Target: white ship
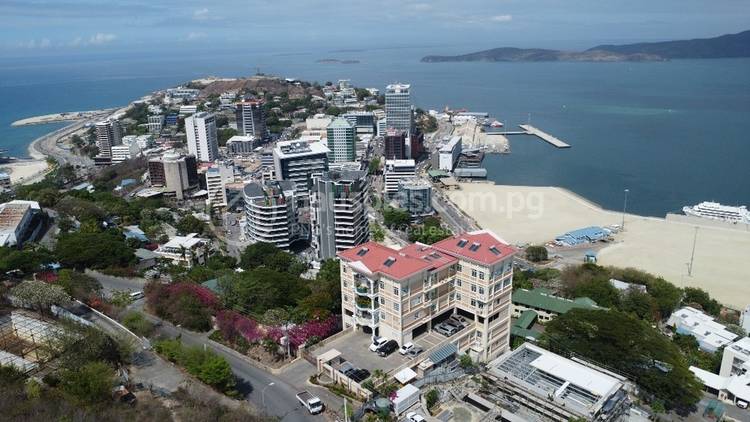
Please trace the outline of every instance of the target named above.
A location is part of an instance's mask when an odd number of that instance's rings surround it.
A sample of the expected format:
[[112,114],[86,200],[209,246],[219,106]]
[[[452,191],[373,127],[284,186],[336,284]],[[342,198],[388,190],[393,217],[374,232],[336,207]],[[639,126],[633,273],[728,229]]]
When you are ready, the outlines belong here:
[[746,206],[728,206],[713,202],[703,202],[694,206],[689,206],[683,207],[683,212],[688,215],[704,218],[717,220],[734,223],[739,223],[750,224],[750,211],[748,211]]

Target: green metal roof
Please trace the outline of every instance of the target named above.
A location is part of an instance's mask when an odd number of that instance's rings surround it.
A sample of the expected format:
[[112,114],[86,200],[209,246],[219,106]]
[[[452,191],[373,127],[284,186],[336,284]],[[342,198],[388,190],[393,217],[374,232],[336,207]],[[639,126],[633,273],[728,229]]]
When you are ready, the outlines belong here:
[[537,339],[542,335],[539,332],[515,326],[511,326],[511,335],[518,337],[525,338],[530,338]]
[[512,293],[512,303],[522,305],[528,307],[558,314],[563,314],[574,308],[593,309],[598,308],[593,300],[586,298],[579,298],[576,300],[570,300],[549,294],[545,289],[536,289],[530,290],[522,289],[518,289]]
[[433,178],[447,177],[451,176],[446,171],[440,170],[432,169],[427,171],[428,175]]
[[517,327],[525,329],[529,329],[534,323],[538,316],[536,312],[532,310],[527,310],[522,312],[520,316],[513,325]]
[[218,279],[210,279],[200,284],[202,285],[202,286],[207,288],[215,293],[220,293],[218,283]]

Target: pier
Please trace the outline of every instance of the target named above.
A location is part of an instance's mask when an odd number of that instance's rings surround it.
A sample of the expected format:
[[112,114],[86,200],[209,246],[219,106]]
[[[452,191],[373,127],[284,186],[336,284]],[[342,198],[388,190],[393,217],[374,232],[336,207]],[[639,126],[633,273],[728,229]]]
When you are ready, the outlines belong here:
[[530,125],[526,124],[522,124],[518,126],[523,129],[527,134],[536,136],[541,139],[549,143],[558,148],[570,148],[570,145],[555,137],[545,132]]

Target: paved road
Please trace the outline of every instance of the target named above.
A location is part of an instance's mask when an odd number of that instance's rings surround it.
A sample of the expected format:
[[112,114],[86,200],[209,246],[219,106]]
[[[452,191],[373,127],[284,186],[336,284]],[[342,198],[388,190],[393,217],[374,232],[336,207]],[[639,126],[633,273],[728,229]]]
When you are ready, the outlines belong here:
[[122,291],[131,292],[142,291],[145,284],[146,280],[142,278],[127,278],[111,276],[90,270],[86,270],[86,274],[98,280],[102,286],[105,294],[108,295],[115,291]]

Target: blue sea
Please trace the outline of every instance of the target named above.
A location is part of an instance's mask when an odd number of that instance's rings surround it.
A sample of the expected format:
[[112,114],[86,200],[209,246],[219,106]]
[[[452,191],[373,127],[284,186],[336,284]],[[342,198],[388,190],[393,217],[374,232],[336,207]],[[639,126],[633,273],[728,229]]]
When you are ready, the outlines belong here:
[[[420,56],[447,52],[435,47],[402,47],[337,51],[330,49],[272,49],[253,51],[212,51],[188,53],[96,55],[49,58],[0,58],[0,147],[19,157],[26,156],[30,141],[62,125],[10,128],[10,123],[20,118],[56,112],[96,109],[123,105],[149,92],[203,76],[245,76],[260,72],[320,82],[350,79],[357,86],[382,88],[395,81],[411,83],[415,105],[424,109],[461,108],[488,112],[511,128],[527,121],[571,144],[572,148],[561,151],[533,137],[511,137],[511,155],[487,157],[484,163],[492,180],[505,184],[563,186],[609,209],[622,209],[623,189],[629,189],[628,210],[641,215],[661,216],[682,206],[712,199],[727,204],[750,204],[750,59],[692,60],[646,63],[419,63]],[[321,58],[356,59],[360,64],[315,64]]]

